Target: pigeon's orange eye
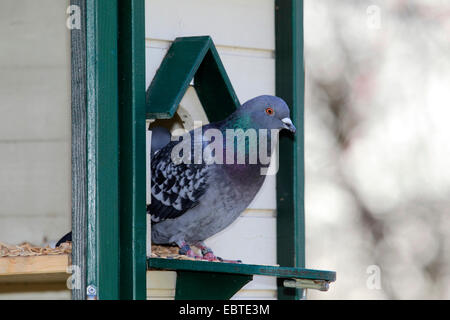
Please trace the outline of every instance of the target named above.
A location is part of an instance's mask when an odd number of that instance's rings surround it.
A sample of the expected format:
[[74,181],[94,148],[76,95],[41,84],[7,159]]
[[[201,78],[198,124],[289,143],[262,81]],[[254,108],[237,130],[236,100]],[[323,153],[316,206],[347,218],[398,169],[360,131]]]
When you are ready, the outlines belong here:
[[273,115],[274,113],[274,112],[273,108],[269,107],[268,106],[265,110],[265,112],[269,115]]

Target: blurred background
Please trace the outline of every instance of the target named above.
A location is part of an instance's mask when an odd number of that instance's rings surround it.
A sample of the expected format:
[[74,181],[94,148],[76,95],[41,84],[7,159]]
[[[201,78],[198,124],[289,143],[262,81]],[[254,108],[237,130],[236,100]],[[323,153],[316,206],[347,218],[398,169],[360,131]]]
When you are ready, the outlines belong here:
[[362,1],[304,0],[304,42],[306,76],[305,123],[307,266],[337,271],[337,281],[326,294],[310,291],[309,298],[374,299],[450,299],[450,218],[448,206],[450,201],[450,144],[446,141],[450,136],[450,16],[450,2],[443,0],[418,0]]

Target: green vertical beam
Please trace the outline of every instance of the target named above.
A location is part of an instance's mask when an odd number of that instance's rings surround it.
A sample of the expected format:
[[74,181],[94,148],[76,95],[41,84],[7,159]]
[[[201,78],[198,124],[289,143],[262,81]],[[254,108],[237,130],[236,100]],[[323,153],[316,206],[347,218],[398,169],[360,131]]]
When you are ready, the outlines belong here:
[[[297,129],[297,135],[293,138],[288,135],[280,134],[280,164],[277,176],[277,262],[282,266],[298,267],[303,268],[305,264],[305,234],[304,211],[304,135],[303,115],[304,99],[303,33],[303,0],[275,0],[276,68],[276,94],[284,99],[291,108],[291,117]],[[278,284],[278,299],[299,299],[302,295],[302,291],[283,287],[281,278]]]
[[119,165],[118,152],[118,144],[119,140],[118,129],[117,58],[117,0],[91,0],[86,2],[86,32],[87,38],[86,57],[87,79],[87,257],[86,261],[88,298],[107,299],[119,299],[119,225],[118,170]]
[[120,260],[120,299],[146,299],[146,233],[145,158],[145,67],[145,33],[144,0],[119,0],[118,41],[119,100],[120,130]]

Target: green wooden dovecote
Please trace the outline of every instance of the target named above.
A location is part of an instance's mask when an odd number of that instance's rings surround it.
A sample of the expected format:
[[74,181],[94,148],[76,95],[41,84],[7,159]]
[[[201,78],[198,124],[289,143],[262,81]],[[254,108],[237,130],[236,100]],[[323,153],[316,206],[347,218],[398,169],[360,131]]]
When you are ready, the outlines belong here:
[[281,97],[291,106],[293,122],[300,132],[294,137],[280,135],[280,169],[277,176],[277,263],[283,267],[147,258],[145,252],[146,241],[145,178],[145,119],[172,118],[188,88],[192,83],[210,122],[222,120],[240,106],[239,102],[210,36],[175,38],[148,90],[145,86],[145,0],[70,0],[71,4],[81,7],[81,29],[71,29],[72,61],[72,178],[73,264],[80,267],[81,286],[72,289],[73,299],[146,299],[146,269],[173,270],[177,272],[176,299],[228,299],[257,274],[278,277],[278,299],[298,299],[304,297],[304,288],[326,290],[336,277],[335,272],[305,269],[304,183],[303,144],[303,103],[304,93],[302,7],[302,0],[275,0],[275,77],[276,95]]

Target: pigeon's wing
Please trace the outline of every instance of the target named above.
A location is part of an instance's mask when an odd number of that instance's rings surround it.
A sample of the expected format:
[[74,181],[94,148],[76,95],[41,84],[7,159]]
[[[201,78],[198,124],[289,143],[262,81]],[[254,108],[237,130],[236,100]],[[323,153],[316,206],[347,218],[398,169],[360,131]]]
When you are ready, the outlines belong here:
[[169,143],[171,142],[171,134],[169,130],[164,127],[154,127],[150,130],[151,132],[151,155],[152,155],[157,151],[161,149]]
[[151,168],[151,178],[152,182],[151,195],[151,204],[147,205],[147,211],[151,216],[152,223],[157,223],[169,219],[173,219],[179,217],[191,208],[197,205],[208,187],[207,180],[208,176],[207,171],[207,166],[204,164],[188,164],[182,163],[176,164],[171,159],[171,153],[172,149],[175,144],[172,142],[159,151],[152,157]]

